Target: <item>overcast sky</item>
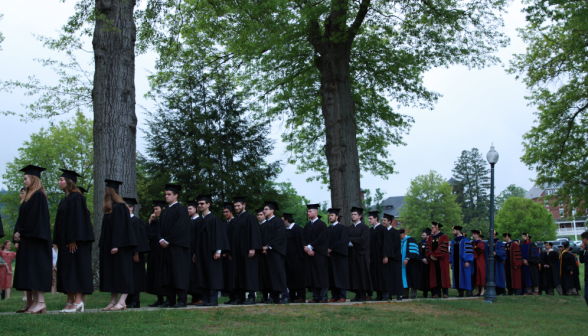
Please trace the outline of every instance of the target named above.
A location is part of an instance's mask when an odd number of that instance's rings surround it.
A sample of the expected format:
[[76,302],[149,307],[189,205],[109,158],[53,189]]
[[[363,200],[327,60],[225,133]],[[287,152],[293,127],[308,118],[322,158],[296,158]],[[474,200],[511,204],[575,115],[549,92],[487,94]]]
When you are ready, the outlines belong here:
[[[402,109],[401,113],[411,115],[415,121],[409,135],[404,136],[407,146],[389,148],[391,156],[395,161],[397,173],[387,180],[364,173],[361,182],[362,188],[374,190],[381,187],[387,197],[404,195],[412,179],[431,170],[435,170],[449,179],[455,162],[463,150],[477,148],[485,155],[493,142],[501,157],[496,167],[496,193],[500,192],[512,183],[530,190],[535,174],[519,161],[523,153],[522,137],[532,126],[535,119],[533,108],[527,106],[525,86],[513,76],[505,74],[504,67],[497,66],[481,70],[469,70],[461,65],[447,69],[434,69],[425,75],[426,88],[443,94],[434,110]],[[64,3],[57,0],[20,0],[16,1],[0,0],[0,14],[4,14],[4,18],[0,23],[0,30],[6,38],[0,46],[0,80],[26,80],[28,76],[35,75],[44,83],[55,83],[57,79],[53,72],[40,66],[34,59],[50,57],[61,60],[63,56],[43,48],[33,35],[57,36],[57,31],[73,12],[74,0],[69,0]],[[23,142],[29,139],[29,135],[48,125],[48,121],[21,122],[18,117],[0,116],[0,175],[5,173],[6,163],[13,160]],[[505,66],[514,54],[525,52],[525,44],[517,37],[516,28],[524,26],[524,14],[520,12],[522,5],[516,0],[505,17],[505,31],[511,38],[511,45],[497,53]],[[326,186],[305,181],[310,174],[296,174],[295,166],[285,166],[278,181],[291,181],[300,194],[315,202],[330,201],[330,193]],[[140,55],[136,61],[136,77],[137,111],[140,127],[144,127],[145,115],[140,105],[149,108],[153,105],[142,97],[149,89],[146,77],[153,68],[156,54]],[[12,94],[0,93],[0,110],[24,111],[21,104],[31,102],[33,98],[23,96],[21,91]],[[272,135],[278,142],[270,160],[285,160],[285,145],[279,142],[280,128],[274,128]],[[140,132],[136,143],[139,151],[144,152],[145,142]]]

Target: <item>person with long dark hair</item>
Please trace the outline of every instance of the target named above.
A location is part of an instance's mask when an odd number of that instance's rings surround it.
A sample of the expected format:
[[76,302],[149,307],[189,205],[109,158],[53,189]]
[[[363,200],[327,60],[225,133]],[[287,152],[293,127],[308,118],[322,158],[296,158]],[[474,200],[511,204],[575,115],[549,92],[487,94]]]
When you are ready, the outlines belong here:
[[53,241],[58,247],[57,278],[57,291],[68,295],[66,306],[61,312],[69,313],[84,312],[83,294],[91,294],[93,290],[92,265],[91,255],[92,245],[95,239],[89,211],[84,197],[76,185],[79,174],[71,170],[61,169],[63,173],[58,180],[59,188],[64,191],[66,196],[59,204],[55,221]]
[[[115,310],[123,310],[127,308],[125,303],[128,293],[134,293],[133,264],[133,250],[137,245],[135,233],[130,220],[129,211],[124,201],[117,191],[122,182],[106,179],[106,184],[103,207],[104,214],[102,222],[102,227],[99,245],[100,250],[99,254],[100,292],[111,292],[111,302],[102,311]],[[121,294],[118,300],[119,293]]]
[[40,178],[45,168],[30,165],[20,170],[24,173],[25,194],[22,200],[15,228],[14,240],[19,243],[19,249],[16,258],[16,269],[14,273],[13,288],[27,292],[27,302],[22,310],[18,310],[19,314],[24,312],[34,314],[47,312],[43,293],[51,291],[52,279],[52,246],[48,204],[46,193]]

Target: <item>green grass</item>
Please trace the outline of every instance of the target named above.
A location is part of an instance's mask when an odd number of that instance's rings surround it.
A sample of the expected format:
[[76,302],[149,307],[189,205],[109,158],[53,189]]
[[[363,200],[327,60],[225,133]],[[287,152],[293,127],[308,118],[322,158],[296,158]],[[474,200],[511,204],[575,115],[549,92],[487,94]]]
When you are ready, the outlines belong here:
[[[587,308],[583,299],[579,297],[556,297],[500,297],[496,304],[487,304],[479,300],[423,300],[407,303],[372,303],[353,306],[300,305],[296,306],[264,306],[186,310],[160,310],[148,312],[129,311],[123,312],[47,315],[32,316],[24,314],[0,316],[0,324],[3,335],[27,334],[32,335],[50,334],[55,335],[84,334],[88,335],[119,334],[137,335],[146,334],[176,335],[180,334],[261,335],[275,334],[294,335],[315,335],[333,333],[341,335],[373,334],[426,335],[494,335],[512,333],[525,335],[570,334],[583,333]],[[88,307],[97,308],[104,306],[108,300],[108,294],[98,293],[88,298]],[[48,294],[47,301],[50,309],[60,309],[63,296]],[[23,302],[12,299],[1,303],[2,311],[12,311]],[[146,294],[142,301],[151,302],[153,297]]]

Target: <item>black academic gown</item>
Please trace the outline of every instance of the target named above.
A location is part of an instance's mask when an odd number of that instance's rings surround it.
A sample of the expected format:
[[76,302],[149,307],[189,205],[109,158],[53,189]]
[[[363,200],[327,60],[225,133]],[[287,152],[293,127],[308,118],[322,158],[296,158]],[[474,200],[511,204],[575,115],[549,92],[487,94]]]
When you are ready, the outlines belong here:
[[137,217],[133,216],[130,220],[136,235],[137,243],[137,247],[133,250],[133,254],[138,253],[139,262],[133,261],[133,269],[134,289],[134,293],[146,292],[147,286],[147,277],[145,263],[146,263],[145,254],[150,251],[149,242],[147,238],[146,229],[146,225]]
[[419,252],[421,261],[420,284],[418,289],[424,291],[430,291],[430,268],[428,264],[422,263],[422,259],[426,259],[427,240],[423,240],[418,244],[419,248]]
[[307,269],[307,287],[313,288],[328,288],[329,284],[328,261],[328,249],[329,239],[327,227],[325,223],[319,219],[316,219],[314,223],[308,222],[304,228],[304,239],[307,245],[311,245],[315,256],[307,256],[307,261],[306,265]]
[[18,218],[15,227],[15,232],[20,232],[20,239],[18,252],[15,259],[16,265],[13,280],[13,287],[19,290],[39,290],[45,292],[51,291],[52,279],[52,241],[51,237],[48,204],[45,194],[39,190],[34,193],[28,200],[20,205]]
[[[390,278],[392,274],[391,260],[393,255],[391,238],[393,237],[388,234],[388,230],[381,224],[374,227],[370,228],[370,267],[373,289],[376,291],[391,291],[393,283]],[[388,257],[388,263],[384,265],[383,260],[384,257]]]
[[[225,253],[222,258],[223,268],[223,277],[224,281],[223,292],[231,292],[235,289],[236,279],[236,264],[230,253]],[[235,238],[233,234],[236,221],[234,218],[229,221],[222,223],[222,226],[226,236],[229,243],[229,250],[232,251],[235,247]]]
[[[58,249],[58,256],[56,278],[57,278],[56,291],[63,293],[79,293],[90,294],[94,291],[92,269],[92,244],[95,238],[92,226],[90,213],[87,206],[85,197],[81,193],[75,192],[62,199],[59,205],[55,221],[54,230],[53,243],[57,245]],[[76,253],[70,253],[68,244],[76,242],[77,248]]]
[[[188,294],[195,295],[201,294],[201,285],[202,281],[201,278],[202,272],[201,267],[202,263],[192,261],[190,268],[190,278],[188,290]],[[190,243],[190,247],[191,255],[195,255],[197,252],[197,247],[196,249],[198,239],[202,225],[202,219],[199,215],[196,218],[191,220]]]
[[[410,244],[418,245],[414,237],[409,237],[406,239],[404,257],[410,259],[404,269],[404,272],[406,280],[406,284],[404,284],[404,277],[400,277],[404,288],[414,288],[418,289],[421,284],[421,258],[419,253],[412,252],[410,248]],[[402,263],[405,261],[402,259],[400,270],[402,273]],[[389,230],[395,230],[394,228]]]
[[400,235],[397,229],[393,228],[387,229],[387,233],[390,237],[391,249],[391,255],[387,257],[390,265],[390,276],[387,278],[388,282],[387,286],[389,289],[390,295],[403,295],[404,290],[402,272],[402,259],[401,242]]
[[[248,291],[259,291],[259,272],[258,268],[259,262],[259,256],[262,252],[263,248],[259,224],[255,216],[247,211],[244,211],[233,219],[234,223],[232,235],[233,244],[231,246],[231,256],[235,263],[236,273],[235,288]],[[255,250],[255,255],[249,258],[249,250]]]
[[304,251],[305,242],[303,236],[303,228],[298,225],[293,224],[292,228],[286,229],[287,243],[287,249],[285,261],[285,269],[287,281],[287,287],[290,289],[301,289],[306,288],[306,266],[305,264],[307,255]]
[[214,255],[218,249],[221,254],[230,252],[229,242],[227,238],[220,219],[211,213],[203,217],[202,226],[198,239],[197,248],[197,262],[201,263],[202,274],[200,288],[207,290],[222,290],[224,285],[224,276],[222,258],[214,259]]
[[268,220],[261,226],[262,234],[262,241],[264,245],[269,247],[265,256],[265,262],[267,267],[263,267],[263,272],[262,277],[264,280],[259,282],[263,285],[262,290],[278,292],[284,292],[287,288],[287,283],[285,269],[285,259],[287,248],[287,242],[286,229],[283,222],[275,216]]
[[547,260],[544,266],[549,264],[550,268],[543,267],[544,273],[546,277],[546,282],[549,287],[556,287],[561,285],[559,274],[559,255],[557,251],[551,250],[547,255]]
[[[564,251],[561,256],[561,263],[560,270],[562,289],[565,295],[568,291],[575,288],[579,292],[581,289],[579,278],[579,269],[576,258],[572,252],[568,252]],[[571,271],[574,274],[570,274]]]
[[349,289],[354,292],[361,291],[372,291],[372,285],[370,271],[370,239],[369,228],[363,222],[356,225],[352,224],[348,227],[348,231],[349,241],[354,245],[349,247],[348,254],[349,264],[350,284]]
[[328,247],[331,251],[328,258],[329,278],[329,284],[330,288],[349,289],[349,262],[348,258],[349,242],[348,229],[342,224],[338,223],[338,224],[329,226],[328,229],[329,242]]
[[166,289],[162,287],[160,272],[162,268],[163,248],[159,245],[160,229],[160,223],[159,218],[154,220],[149,224],[147,222],[146,232],[149,243],[150,250],[147,256],[147,272],[146,291],[147,293],[160,296],[167,295]]
[[160,239],[164,239],[169,245],[168,247],[163,249],[162,266],[160,273],[162,286],[165,288],[172,288],[182,290],[187,290],[189,282],[190,274],[191,257],[190,248],[190,219],[187,209],[179,203],[175,203],[162,212],[160,218]]
[[[133,250],[137,245],[137,241],[133,227],[131,223],[129,211],[125,203],[113,203],[112,212],[103,216],[101,235],[99,243],[100,252],[99,255],[99,262],[100,292],[121,293],[125,294],[134,293],[133,264],[132,256]],[[118,248],[118,252],[114,254],[110,253],[113,248]]]

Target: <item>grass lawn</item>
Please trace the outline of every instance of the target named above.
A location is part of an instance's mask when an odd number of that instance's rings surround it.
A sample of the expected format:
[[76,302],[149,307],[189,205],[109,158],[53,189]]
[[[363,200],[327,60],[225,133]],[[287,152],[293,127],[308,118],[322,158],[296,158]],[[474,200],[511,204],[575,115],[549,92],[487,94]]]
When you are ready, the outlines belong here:
[[[500,297],[496,304],[486,304],[479,300],[448,301],[438,299],[399,303],[373,303],[350,306],[313,305],[309,304],[293,306],[273,305],[210,309],[139,311],[75,314],[71,315],[28,315],[24,314],[0,316],[0,329],[3,335],[29,334],[71,335],[76,334],[97,335],[107,334],[118,335],[160,334],[165,335],[192,334],[227,334],[266,335],[270,334],[303,335],[314,335],[332,333],[343,335],[364,334],[435,335],[488,335],[512,333],[527,335],[580,334],[585,328],[585,318],[588,308],[581,297],[556,297]],[[0,303],[0,311],[14,311],[22,306],[22,293],[18,292],[12,299]],[[87,299],[89,308],[101,308],[107,304],[109,297],[107,293],[96,293]],[[49,310],[61,309],[63,295],[49,295],[47,299]],[[145,294],[142,299],[143,303],[152,303],[153,297]]]

